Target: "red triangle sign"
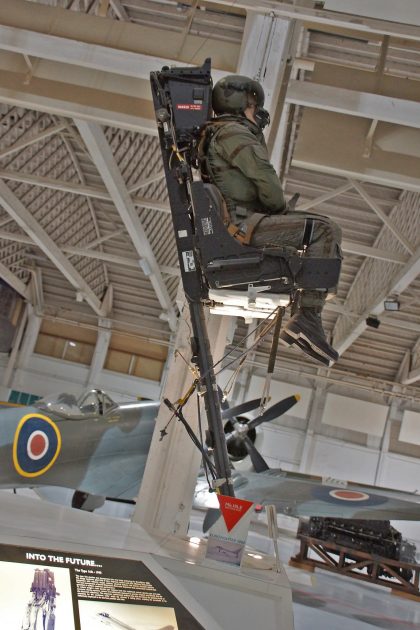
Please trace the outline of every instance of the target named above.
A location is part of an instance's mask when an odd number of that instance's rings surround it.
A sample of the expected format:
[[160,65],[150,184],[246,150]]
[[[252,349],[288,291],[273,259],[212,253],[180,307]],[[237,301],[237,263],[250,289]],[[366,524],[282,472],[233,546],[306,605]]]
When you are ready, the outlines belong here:
[[249,501],[240,499],[233,497],[221,495],[217,495],[220,507],[228,532],[230,532],[251,507],[254,503]]

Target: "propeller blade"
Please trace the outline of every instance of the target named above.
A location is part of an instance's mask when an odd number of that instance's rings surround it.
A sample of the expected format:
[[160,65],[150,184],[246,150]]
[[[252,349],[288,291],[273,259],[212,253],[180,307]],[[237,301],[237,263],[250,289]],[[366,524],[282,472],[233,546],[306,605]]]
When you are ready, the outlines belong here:
[[269,422],[274,419],[281,416],[294,406],[300,399],[300,395],[296,394],[286,398],[277,403],[273,405],[268,409],[260,416],[250,421],[248,424],[249,429],[255,428],[265,422]]
[[256,409],[261,403],[261,398],[255,399],[227,409],[222,411],[222,419],[227,420],[225,419],[230,419]]
[[260,454],[250,439],[246,435],[243,440],[249,455],[254,468],[257,473],[263,472],[270,469],[268,465],[264,459]]

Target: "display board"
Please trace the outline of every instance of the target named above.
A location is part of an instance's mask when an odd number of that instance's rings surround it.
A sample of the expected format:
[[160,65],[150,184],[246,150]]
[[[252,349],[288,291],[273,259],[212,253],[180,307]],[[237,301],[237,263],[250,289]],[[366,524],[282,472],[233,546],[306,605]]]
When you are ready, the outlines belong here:
[[155,575],[146,562],[114,558],[4,545],[0,545],[0,627],[30,630],[205,630],[185,607]]

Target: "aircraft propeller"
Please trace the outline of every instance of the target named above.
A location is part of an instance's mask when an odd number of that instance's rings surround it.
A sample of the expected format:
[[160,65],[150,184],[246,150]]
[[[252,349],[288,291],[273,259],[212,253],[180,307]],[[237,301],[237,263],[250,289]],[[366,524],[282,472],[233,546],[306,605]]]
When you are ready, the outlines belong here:
[[222,412],[222,419],[230,418],[225,426],[225,437],[229,455],[233,461],[237,461],[249,454],[252,462],[256,471],[266,470],[267,466],[255,447],[254,444],[256,437],[256,433],[255,429],[263,423],[269,422],[285,413],[295,405],[300,399],[300,395],[293,395],[284,399],[273,405],[262,414],[254,419],[250,420],[239,415],[256,408],[260,403],[260,399],[256,399],[228,409]]

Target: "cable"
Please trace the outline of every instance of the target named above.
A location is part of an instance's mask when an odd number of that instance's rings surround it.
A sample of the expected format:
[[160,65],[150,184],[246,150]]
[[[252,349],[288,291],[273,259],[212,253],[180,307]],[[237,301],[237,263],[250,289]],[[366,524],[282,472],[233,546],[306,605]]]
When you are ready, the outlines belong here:
[[[240,339],[240,341],[234,346],[218,361],[212,366],[215,368],[224,360],[235,350],[239,348],[241,344],[258,330],[261,326],[267,322],[270,322],[270,329],[274,322],[269,318],[276,313],[277,306],[272,312],[268,314],[266,318],[262,320],[259,324],[246,335]],[[267,333],[262,332],[264,333],[260,333],[259,340]],[[203,377],[206,375],[204,373]]]
[[222,372],[233,364],[237,361],[244,357],[256,347],[268,333],[275,324],[276,320],[273,320],[270,324],[266,329],[266,330],[262,332],[256,341],[248,348],[237,357],[231,361],[221,369],[217,372],[215,372],[215,376],[219,375]]
[[183,415],[182,410],[182,405],[179,405],[176,409],[174,406],[166,397],[163,401],[166,405],[181,422],[186,430],[190,438],[201,453],[204,461],[205,461],[213,478],[216,479],[217,477],[217,472],[213,464],[208,455],[205,451],[200,442],[188,423]]
[[[198,424],[200,437],[200,441],[203,449],[204,451],[204,444],[202,426],[201,414],[200,403],[200,398],[197,394],[197,404]],[[207,465],[207,463],[204,458],[202,458],[202,462],[203,468],[209,488],[211,488],[211,483],[209,477],[209,471]]]

